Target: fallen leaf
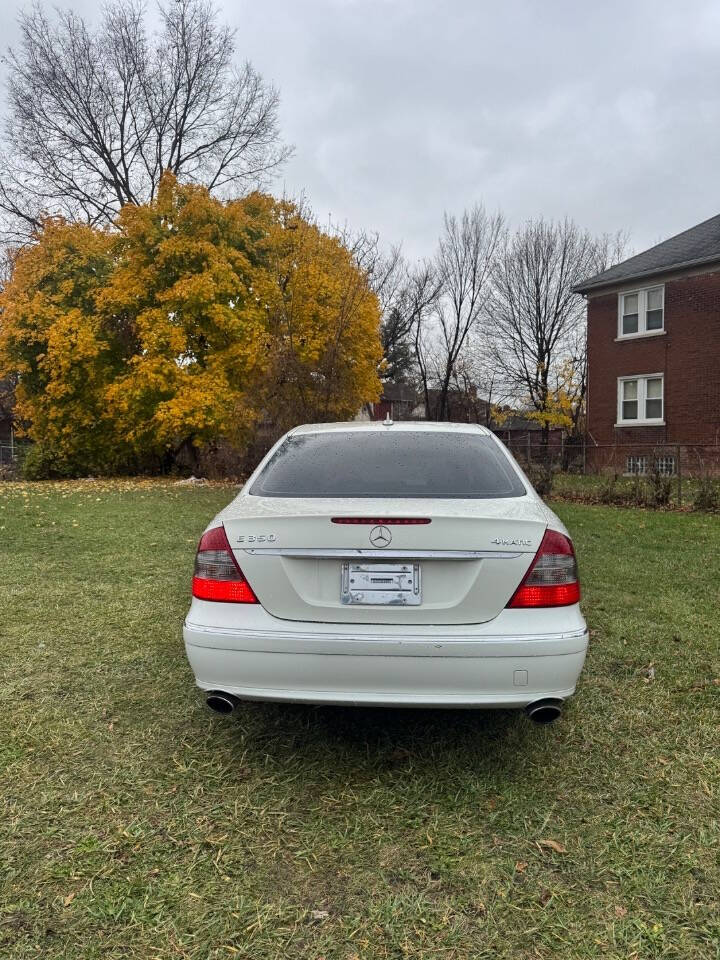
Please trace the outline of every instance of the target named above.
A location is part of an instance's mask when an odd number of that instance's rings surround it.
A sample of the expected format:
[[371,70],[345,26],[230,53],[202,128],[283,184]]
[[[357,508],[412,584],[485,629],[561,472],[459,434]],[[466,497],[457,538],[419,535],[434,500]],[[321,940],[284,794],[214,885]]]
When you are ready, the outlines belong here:
[[565,846],[560,842],[550,839],[539,839],[537,842],[540,847],[552,850],[558,853],[566,853],[567,851]]
[[69,906],[76,896],[76,892],[71,892],[65,897],[63,902],[65,906]]
[[617,905],[615,907],[615,913],[616,917],[621,918],[625,917],[627,914],[627,909],[621,906]]
[[663,757],[658,757],[658,762],[663,765],[667,765],[671,762],[669,760]]
[[527,862],[518,860],[515,864],[515,871],[522,874],[527,870],[528,864]]

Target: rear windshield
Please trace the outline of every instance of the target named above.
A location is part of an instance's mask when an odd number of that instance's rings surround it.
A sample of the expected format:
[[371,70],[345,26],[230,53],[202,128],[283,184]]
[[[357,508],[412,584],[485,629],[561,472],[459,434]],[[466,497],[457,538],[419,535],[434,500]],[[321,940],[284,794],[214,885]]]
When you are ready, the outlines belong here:
[[389,431],[335,431],[291,436],[279,447],[249,490],[252,495],[271,497],[435,498],[470,499],[517,497],[525,494],[525,488],[506,457],[492,438],[465,433]]

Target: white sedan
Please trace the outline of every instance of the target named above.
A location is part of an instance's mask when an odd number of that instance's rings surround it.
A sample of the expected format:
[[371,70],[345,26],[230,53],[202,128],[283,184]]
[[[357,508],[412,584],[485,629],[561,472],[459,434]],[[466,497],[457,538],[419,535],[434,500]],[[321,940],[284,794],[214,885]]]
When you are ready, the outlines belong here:
[[478,425],[387,421],[304,425],[291,430],[269,451],[236,498],[212,520],[199,542],[192,587],[192,602],[183,628],[187,657],[210,708],[230,714],[241,699],[419,707],[521,708],[539,723],[559,716],[563,701],[573,694],[586,655],[588,631],[579,606],[580,592],[574,548],[565,527],[539,497],[507,449],[490,431]]

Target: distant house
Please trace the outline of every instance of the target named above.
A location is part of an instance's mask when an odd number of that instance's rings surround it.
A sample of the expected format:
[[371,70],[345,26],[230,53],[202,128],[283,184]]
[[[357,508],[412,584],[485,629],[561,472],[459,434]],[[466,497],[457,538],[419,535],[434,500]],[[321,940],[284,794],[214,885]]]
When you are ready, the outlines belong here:
[[412,385],[403,383],[386,383],[383,388],[383,393],[379,401],[369,406],[369,419],[376,420],[384,420],[388,417],[392,420],[404,420],[418,418],[418,407],[420,402],[416,390]]
[[[429,390],[430,417],[426,408],[424,393],[414,385],[402,383],[385,383],[380,400],[369,407],[369,418],[376,420],[383,420],[388,416],[394,420],[420,420],[433,419],[432,415],[439,405],[440,391],[434,388]],[[447,393],[447,420],[454,422],[465,422],[489,424],[491,403],[478,397],[477,388],[471,384],[465,392],[452,387]]]
[[[720,441],[720,214],[585,281],[574,288],[588,300],[588,373],[587,418],[588,451],[595,445],[623,445],[625,473],[646,473],[653,445],[717,445]],[[661,461],[662,472],[673,473],[677,467],[673,451],[667,449]]]

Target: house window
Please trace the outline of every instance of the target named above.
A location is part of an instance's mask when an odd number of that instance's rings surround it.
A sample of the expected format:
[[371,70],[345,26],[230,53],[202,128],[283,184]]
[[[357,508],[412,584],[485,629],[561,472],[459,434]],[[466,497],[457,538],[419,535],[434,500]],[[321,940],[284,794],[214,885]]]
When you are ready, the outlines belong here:
[[662,424],[664,415],[664,379],[662,374],[655,375],[619,378],[618,383],[618,425],[649,424]]
[[620,294],[618,299],[619,327],[618,337],[622,338],[640,336],[664,331],[664,286],[657,286]]
[[623,294],[621,298],[622,304],[622,320],[621,335],[625,336],[639,333],[639,293]]
[[655,469],[660,475],[671,476],[675,474],[675,456],[662,455],[655,458]]
[[644,475],[646,472],[647,462],[647,458],[644,456],[631,455],[626,458],[626,474],[633,475]]

